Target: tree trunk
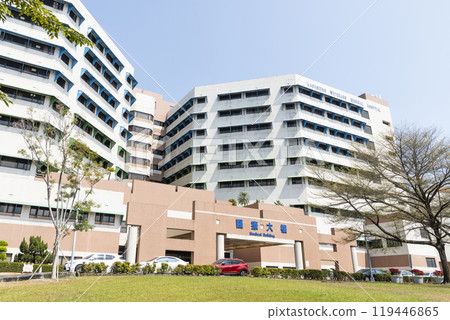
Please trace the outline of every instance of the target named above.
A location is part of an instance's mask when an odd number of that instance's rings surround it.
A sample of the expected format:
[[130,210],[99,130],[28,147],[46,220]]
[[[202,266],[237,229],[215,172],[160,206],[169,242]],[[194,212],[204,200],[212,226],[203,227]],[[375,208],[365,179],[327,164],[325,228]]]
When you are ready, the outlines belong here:
[[55,242],[54,240],[53,251],[52,272],[52,274],[51,279],[56,280],[57,278],[58,262],[57,264],[58,258],[58,254],[60,242],[61,237],[58,231],[56,231]]
[[450,282],[450,277],[449,279],[450,273],[450,269],[448,263],[446,254],[445,249],[445,244],[439,244],[436,248],[439,254],[442,266],[442,269],[444,277],[444,283],[446,284]]

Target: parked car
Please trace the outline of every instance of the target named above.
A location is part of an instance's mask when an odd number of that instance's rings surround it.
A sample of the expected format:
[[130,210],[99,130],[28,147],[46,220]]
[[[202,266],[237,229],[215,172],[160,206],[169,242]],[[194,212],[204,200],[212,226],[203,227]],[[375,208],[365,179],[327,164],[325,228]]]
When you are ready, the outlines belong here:
[[[363,273],[364,275],[364,281],[370,281],[370,269],[361,269],[356,272],[358,273]],[[373,275],[378,274],[386,274],[386,272],[382,270],[378,269],[376,269],[372,268],[372,273]]]
[[151,264],[155,264],[156,266],[155,272],[157,272],[156,270],[161,267],[162,263],[167,263],[169,267],[173,269],[179,265],[188,265],[189,263],[183,260],[176,257],[168,256],[160,256],[155,258],[154,258],[145,262],[140,263],[141,268],[145,267],[148,264],[153,265]]
[[236,274],[241,276],[245,276],[248,274],[249,270],[248,264],[246,264],[243,260],[237,259],[226,258],[224,259],[220,259],[212,263],[212,265],[219,267],[221,270],[221,274]]
[[64,270],[69,271],[74,271],[78,272],[81,271],[82,265],[84,263],[88,264],[91,263],[101,263],[103,262],[107,267],[108,265],[108,269],[117,261],[124,261],[123,257],[119,255],[115,254],[106,254],[100,253],[98,254],[92,254],[85,257],[81,259],[77,259],[73,261],[73,265],[71,261],[70,261],[64,265]]
[[410,271],[406,270],[400,270],[400,275],[404,276],[408,276],[412,277],[413,275]]

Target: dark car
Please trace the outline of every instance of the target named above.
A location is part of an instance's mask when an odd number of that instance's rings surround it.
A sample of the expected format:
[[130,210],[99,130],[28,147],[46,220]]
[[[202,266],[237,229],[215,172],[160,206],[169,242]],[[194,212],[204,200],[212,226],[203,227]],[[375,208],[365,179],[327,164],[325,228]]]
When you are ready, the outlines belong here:
[[[370,269],[361,269],[356,272],[358,273],[363,273],[364,275],[364,280],[366,281],[370,281]],[[372,273],[373,275],[378,274],[386,274],[386,272],[382,270],[378,269],[376,269],[372,268]]]
[[230,258],[226,258],[224,259],[220,259],[212,263],[212,265],[219,267],[221,270],[221,274],[236,274],[242,276],[246,276],[248,273],[248,264],[246,264],[243,260]]

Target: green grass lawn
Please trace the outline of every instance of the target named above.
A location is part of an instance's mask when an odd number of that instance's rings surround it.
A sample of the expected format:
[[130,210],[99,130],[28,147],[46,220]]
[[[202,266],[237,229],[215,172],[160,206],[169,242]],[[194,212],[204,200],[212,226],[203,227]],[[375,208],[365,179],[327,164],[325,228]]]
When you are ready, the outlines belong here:
[[105,276],[100,278],[96,277],[66,278],[56,282],[48,280],[35,280],[24,282],[0,283],[0,301],[74,301],[98,279],[98,280],[79,301],[140,301],[169,302],[189,301],[193,302],[202,301],[209,301],[228,302],[237,301],[258,302],[262,301],[283,302],[297,302],[308,301],[315,302],[358,301],[374,301],[358,286],[360,286],[378,302],[395,301],[450,301],[450,286],[380,283],[326,282],[302,280],[268,279],[264,278],[219,277],[153,276]]

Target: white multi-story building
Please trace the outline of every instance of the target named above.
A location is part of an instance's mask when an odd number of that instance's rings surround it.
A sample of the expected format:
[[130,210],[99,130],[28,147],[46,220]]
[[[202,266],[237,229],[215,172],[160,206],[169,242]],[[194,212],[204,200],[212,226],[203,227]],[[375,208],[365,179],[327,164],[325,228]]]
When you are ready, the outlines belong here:
[[0,152],[2,163],[17,170],[33,171],[26,159],[22,159],[17,151],[25,146],[19,131],[13,126],[19,120],[28,117],[28,108],[34,109],[38,121],[44,122],[56,117],[57,113],[53,110],[56,104],[67,106],[79,120],[80,131],[84,131],[85,141],[100,156],[104,166],[114,168],[118,178],[125,178],[127,174],[125,170],[126,146],[132,135],[127,128],[132,118],[129,109],[136,99],[131,92],[137,83],[133,76],[134,69],[91,15],[79,1],[57,1],[47,0],[42,2],[52,10],[60,21],[85,35],[95,43],[93,48],[76,46],[62,36],[57,39],[51,39],[42,28],[36,25],[26,15],[20,15],[18,9],[10,8],[14,16],[7,19],[1,26],[0,86],[14,104],[10,107],[0,106],[2,145]]
[[[2,228],[2,236],[10,241],[9,253],[18,252],[18,242],[30,235],[41,235],[47,240],[54,236],[53,226],[50,217],[43,182],[36,178],[37,168],[20,154],[18,150],[27,148],[17,124],[23,119],[30,118],[29,109],[33,110],[37,128],[43,130],[42,123],[57,123],[59,106],[67,107],[78,120],[77,137],[88,145],[90,149],[98,154],[104,168],[113,168],[115,172],[108,178],[121,180],[127,178],[126,159],[130,154],[126,146],[132,135],[128,128],[133,117],[130,111],[136,99],[132,93],[137,83],[133,76],[134,69],[117,47],[80,1],[43,0],[44,5],[53,12],[60,21],[86,36],[95,44],[92,48],[73,45],[63,36],[53,39],[39,26],[33,23],[28,16],[19,14],[19,9],[9,7],[14,17],[9,17],[0,26],[0,86],[12,102],[10,106],[0,103],[0,176],[3,183],[0,189],[0,220]],[[84,244],[74,254],[81,256],[96,250],[117,254],[117,244],[109,247],[102,244],[98,248],[94,248],[100,238],[112,243],[118,239],[126,211],[122,195],[113,190],[99,190],[92,198],[98,205],[87,217],[95,227],[91,235],[82,236]]]
[[354,144],[363,144],[374,148],[377,135],[386,130],[391,130],[391,119],[389,107],[385,101],[367,94],[355,96],[294,74],[267,78],[196,87],[181,100],[178,108],[173,108],[168,114],[166,124],[166,154],[164,164],[165,182],[184,186],[192,185],[196,188],[212,190],[221,201],[236,198],[240,192],[247,192],[252,200],[263,200],[270,203],[279,200],[285,205],[305,208],[305,212],[315,211],[314,207],[304,207],[314,199],[315,180],[310,166],[321,163],[332,170],[339,171],[352,167]]

